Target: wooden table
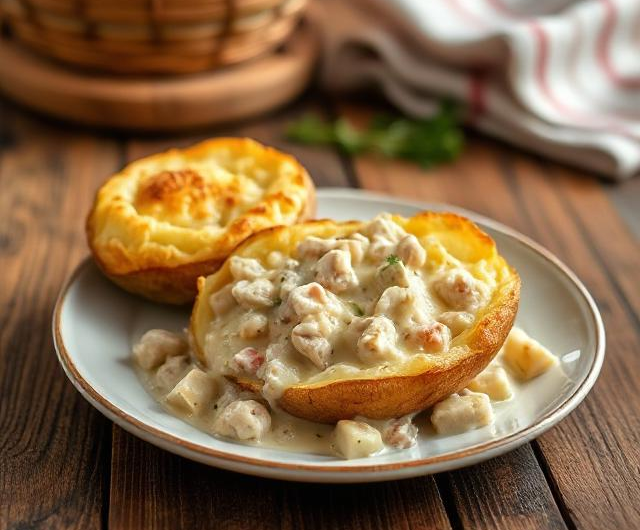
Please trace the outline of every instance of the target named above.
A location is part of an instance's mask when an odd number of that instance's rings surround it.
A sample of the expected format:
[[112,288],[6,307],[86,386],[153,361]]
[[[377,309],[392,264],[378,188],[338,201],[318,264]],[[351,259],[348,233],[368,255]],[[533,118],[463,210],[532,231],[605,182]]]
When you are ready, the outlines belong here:
[[[189,137],[156,138],[101,134],[49,121],[0,101],[0,528],[154,529],[327,528],[467,529],[471,528],[632,530],[640,527],[640,178],[617,186],[470,133],[465,154],[453,164],[424,171],[410,164],[367,157],[349,159],[329,149],[300,147],[282,140],[285,123],[308,110],[362,120],[372,109],[310,95],[286,111],[240,126],[220,128]],[[536,239],[568,263],[591,290],[604,314],[608,343],[606,360],[598,383],[583,404],[564,421],[537,440],[509,454],[467,469],[398,482],[364,485],[306,485],[260,479],[212,469],[164,452],[125,433],[92,408],[71,386],[55,359],[50,329],[51,312],[61,284],[87,252],[83,230],[84,218],[99,182],[128,161],[174,145],[187,145],[205,137],[222,134],[247,135],[292,152],[305,164],[319,186],[361,187],[404,197],[456,204],[499,220]]]

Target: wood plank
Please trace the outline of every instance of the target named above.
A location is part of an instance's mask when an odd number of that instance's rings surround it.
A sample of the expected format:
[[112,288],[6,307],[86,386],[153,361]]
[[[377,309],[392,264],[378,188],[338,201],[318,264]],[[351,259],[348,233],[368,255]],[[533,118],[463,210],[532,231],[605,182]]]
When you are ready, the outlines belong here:
[[640,178],[633,178],[621,183],[609,183],[603,184],[608,195],[614,205],[617,212],[623,219],[637,240],[640,240],[640,209],[638,206],[640,203]]
[[[546,167],[519,156],[513,160],[515,183],[521,190],[521,205],[533,222],[538,238],[571,266],[594,295],[602,313],[607,331],[607,356],[598,382],[584,403],[561,424],[538,440],[543,461],[559,500],[579,528],[640,528],[640,484],[638,480],[640,454],[637,450],[640,439],[640,398],[637,392],[637,378],[632,375],[640,372],[640,338],[633,314],[621,299],[614,283],[614,273],[607,273],[597,255],[604,243],[600,240],[588,241],[586,237],[593,237],[591,232],[585,232],[564,197],[566,187],[599,186],[596,180],[575,182],[584,177],[575,171],[560,178]],[[616,266],[616,255],[605,261]],[[626,252],[634,252],[634,247],[629,247]],[[589,191],[583,194],[588,199]]]
[[112,171],[119,156],[118,144],[108,140],[87,138],[80,132],[63,132],[45,122],[11,109],[4,101],[0,101],[2,137],[0,144],[0,266],[3,278],[0,293],[0,401],[0,528],[99,528],[104,515],[110,459],[109,422],[90,406],[70,384],[56,361],[50,333],[53,304],[64,279],[86,252],[83,230],[85,212],[93,194],[95,180]]
[[463,528],[496,530],[502,528],[508,530],[552,528],[557,529],[567,528],[531,447],[528,444],[504,456],[490,460],[467,470],[462,470],[444,474],[453,497]]
[[429,477],[393,483],[358,485],[325,485],[299,484],[251,477],[207,467],[160,450],[135,438],[118,428],[114,428],[114,469],[112,477],[112,498],[109,525],[110,530],[136,530],[140,528],[173,530],[177,528],[224,528],[229,530],[249,528],[272,529],[343,529],[364,530],[377,528],[420,529],[450,529],[444,510],[438,509],[441,503],[433,478]]
[[[640,333],[640,286],[637,275],[640,270],[640,238],[634,235],[621,217],[602,186],[594,184],[593,180],[582,178],[572,170],[561,167],[548,167],[545,163],[544,168],[554,180],[561,194],[564,203],[568,205],[571,213],[577,220],[577,224],[585,239],[591,246],[592,254],[596,255],[601,266],[608,272],[620,298],[628,304],[635,316],[633,317]],[[635,193],[636,215],[640,220],[640,186]],[[630,196],[634,197],[634,190],[628,186]]]
[[[360,486],[322,486],[304,485],[253,478],[208,468],[158,450],[114,427],[111,493],[109,527],[113,530],[138,529],[210,528],[212,524],[217,528],[347,528],[361,529],[385,527],[450,529],[445,510],[434,480],[430,477],[395,484]],[[319,111],[318,105],[307,98],[292,107],[267,119],[178,139],[164,138],[135,139],[128,143],[127,158],[133,159],[176,145],[187,145],[209,136],[222,135],[246,135],[294,154],[309,170],[317,185],[349,185],[341,159],[329,150],[295,145],[284,140],[284,130],[291,120],[310,110]]]

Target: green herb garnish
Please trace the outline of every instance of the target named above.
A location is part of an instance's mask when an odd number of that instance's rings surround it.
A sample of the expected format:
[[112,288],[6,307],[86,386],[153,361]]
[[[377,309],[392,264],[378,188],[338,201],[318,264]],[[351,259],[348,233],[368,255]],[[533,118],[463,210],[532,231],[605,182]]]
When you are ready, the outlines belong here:
[[279,297],[275,299],[273,303],[273,307],[277,307],[281,305],[282,303],[282,299]]
[[361,306],[354,302],[350,302],[351,307],[353,312],[356,316],[361,317],[365,314],[363,309]]
[[410,160],[426,168],[437,164],[454,160],[462,151],[464,140],[462,130],[459,124],[459,113],[456,105],[450,102],[444,102],[433,117],[425,119],[413,119],[386,115],[373,117],[366,129],[360,130],[353,127],[349,122],[342,118],[329,123],[314,115],[307,115],[290,125],[287,131],[287,137],[291,140],[301,143],[317,145],[334,145],[347,154],[377,153],[387,157]]
[[400,263],[403,261],[396,255],[392,254],[388,256],[385,260],[387,264],[382,270],[385,270],[389,267]]

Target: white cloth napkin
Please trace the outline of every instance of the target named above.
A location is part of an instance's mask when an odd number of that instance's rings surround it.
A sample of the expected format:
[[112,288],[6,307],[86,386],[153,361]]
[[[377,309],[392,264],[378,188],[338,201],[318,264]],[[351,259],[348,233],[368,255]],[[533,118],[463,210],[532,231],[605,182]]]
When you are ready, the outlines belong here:
[[467,103],[469,124],[490,134],[539,153],[618,179],[626,178],[640,172],[640,0],[324,0],[318,5],[325,46],[323,77],[326,88],[347,92],[377,84],[391,102],[407,114],[416,117],[428,117],[441,97],[449,97]]

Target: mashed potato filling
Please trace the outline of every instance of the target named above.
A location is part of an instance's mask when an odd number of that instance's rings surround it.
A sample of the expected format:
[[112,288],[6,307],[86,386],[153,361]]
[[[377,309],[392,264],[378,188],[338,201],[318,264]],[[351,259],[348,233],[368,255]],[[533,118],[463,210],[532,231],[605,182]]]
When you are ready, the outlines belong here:
[[272,405],[287,387],[300,383],[317,381],[408,362],[420,355],[427,363],[429,356],[447,355],[452,339],[474,324],[475,316],[490,300],[495,281],[491,276],[478,277],[464,265],[441,248],[437,248],[438,260],[430,260],[429,249],[439,246],[438,242],[427,237],[422,241],[395,223],[389,215],[383,214],[353,233],[339,239],[310,236],[298,243],[294,259],[274,252],[262,263],[256,259],[232,256],[230,260],[231,283],[211,296],[210,303],[214,316],[204,345],[208,364],[214,374],[256,378],[263,382],[263,395]]

